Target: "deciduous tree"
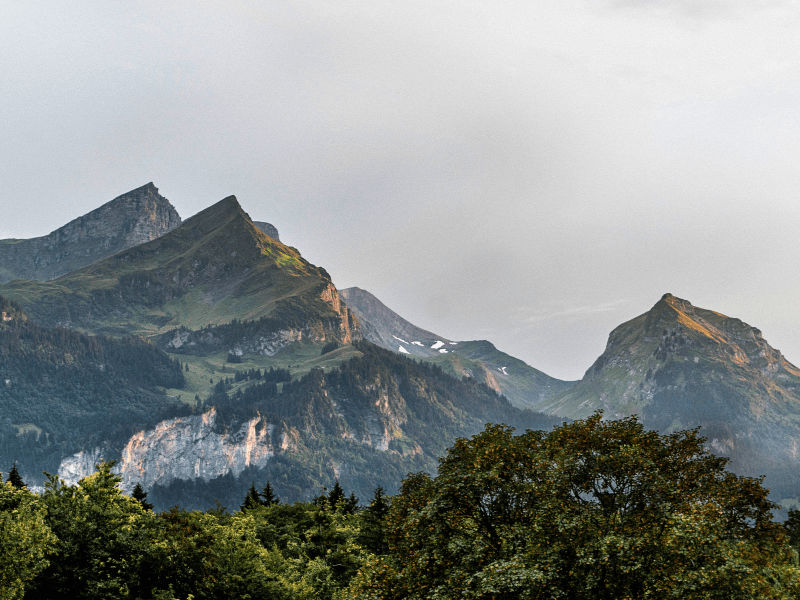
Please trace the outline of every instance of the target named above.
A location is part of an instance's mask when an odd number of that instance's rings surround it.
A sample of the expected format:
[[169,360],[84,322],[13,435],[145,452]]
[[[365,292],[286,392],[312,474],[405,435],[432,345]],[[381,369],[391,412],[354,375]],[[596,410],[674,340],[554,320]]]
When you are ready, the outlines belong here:
[[627,598],[785,598],[796,592],[799,572],[781,527],[771,520],[772,504],[759,480],[737,476],[725,471],[726,460],[709,454],[696,429],[663,436],[643,428],[634,417],[615,421],[603,421],[599,413],[590,418],[556,428],[549,434],[534,430],[515,437],[511,428],[489,424],[479,436],[458,440],[441,462],[437,478],[416,474],[404,482],[400,495],[394,498],[388,520],[390,555],[373,560],[354,581],[351,590],[357,598],[504,598],[622,599]]

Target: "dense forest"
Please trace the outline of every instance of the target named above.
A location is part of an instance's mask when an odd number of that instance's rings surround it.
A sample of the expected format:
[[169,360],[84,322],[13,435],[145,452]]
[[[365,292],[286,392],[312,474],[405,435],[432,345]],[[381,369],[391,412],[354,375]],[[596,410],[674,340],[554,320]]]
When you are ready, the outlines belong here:
[[186,414],[191,410],[177,399],[165,397],[162,388],[181,388],[184,384],[184,375],[180,363],[141,338],[113,338],[86,335],[66,328],[43,328],[30,321],[17,305],[0,298],[0,419],[0,458],[6,463],[17,461],[21,471],[31,476],[45,470],[55,471],[62,457],[82,449],[108,442],[123,444],[132,433],[166,418]]
[[442,458],[438,475],[409,474],[396,497],[389,497],[378,487],[364,503],[337,482],[306,502],[286,503],[268,481],[262,488],[251,484],[235,506],[188,512],[177,507],[156,513],[141,487],[124,496],[109,463],[100,464],[96,473],[71,486],[50,477],[41,495],[31,494],[15,469],[0,489],[0,598],[159,600],[248,598],[278,600],[451,600],[466,598],[486,600],[618,599],[799,599],[800,577],[796,550],[800,545],[800,513],[792,511],[785,525],[774,522],[770,512],[775,509],[759,481],[726,472],[726,460],[709,454],[695,429],[664,436],[646,430],[633,418],[606,422],[599,415],[559,427],[550,432],[528,431],[520,435],[504,425],[490,425],[472,438],[459,438]]

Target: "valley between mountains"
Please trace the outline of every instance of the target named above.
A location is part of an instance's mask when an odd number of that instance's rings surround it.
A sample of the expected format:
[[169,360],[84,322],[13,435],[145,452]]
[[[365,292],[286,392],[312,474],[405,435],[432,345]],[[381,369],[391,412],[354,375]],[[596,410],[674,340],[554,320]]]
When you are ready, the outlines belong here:
[[285,501],[309,499],[336,481],[366,499],[378,485],[393,494],[407,473],[437,470],[438,458],[458,438],[477,434],[488,421],[523,429],[551,429],[565,420],[586,418],[600,409],[607,419],[636,414],[646,427],[666,433],[699,426],[711,451],[731,459],[730,469],[739,474],[764,476],[774,498],[792,506],[800,490],[800,370],[767,343],[757,328],[666,293],[649,311],[612,330],[606,349],[578,383],[558,380],[499,350],[489,340],[455,340],[414,326],[362,288],[337,289],[324,267],[309,264],[298,250],[282,243],[275,225],[251,219],[231,195],[185,221],[152,183],[122,195],[43,238],[0,241],[0,469],[7,471],[15,461],[28,485],[42,485],[42,471],[57,473],[70,483],[93,472],[99,460],[114,460],[127,492],[140,483],[158,507],[208,508],[216,500],[237,507],[251,483],[270,484]]

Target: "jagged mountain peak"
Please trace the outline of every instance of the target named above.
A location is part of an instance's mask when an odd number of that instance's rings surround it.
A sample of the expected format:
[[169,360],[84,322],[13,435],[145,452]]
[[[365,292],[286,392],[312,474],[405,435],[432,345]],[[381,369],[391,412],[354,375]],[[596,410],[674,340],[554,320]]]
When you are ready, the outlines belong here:
[[176,328],[195,329],[270,317],[270,333],[290,339],[325,339],[332,336],[346,343],[360,336],[357,322],[341,302],[327,272],[305,260],[296,249],[288,247],[261,231],[252,221],[234,196],[229,196],[196,214],[165,235],[94,263],[53,282],[12,282],[2,287],[2,294],[20,302],[33,318],[46,325],[76,326],[95,333],[161,335]]
[[56,278],[126,249],[157,238],[180,225],[181,218],[169,201],[158,193],[158,189],[151,182],[115,198],[96,209],[71,221],[65,225],[45,236],[26,240],[0,240],[0,284],[15,279],[23,279],[44,281]]
[[[695,306],[689,301],[667,294],[646,312],[612,330],[606,349],[577,385],[549,400],[538,409],[564,417],[581,418],[601,409],[609,419],[637,413],[647,427],[667,432],[683,428],[700,426],[714,452],[731,457],[735,468],[746,475],[778,474],[780,461],[797,464],[800,438],[800,369],[788,361],[764,339],[761,331],[736,318]],[[783,481],[772,480],[771,486],[785,485]]]
[[[694,306],[690,301],[666,293],[649,311],[615,328],[611,333],[605,351],[586,372],[583,380],[592,381],[605,378],[610,371],[624,364],[630,367],[629,378],[637,380],[645,373],[660,369],[665,362],[676,361],[690,363],[700,370],[711,364],[730,364],[751,369],[770,379],[780,382],[785,376],[791,379],[800,377],[800,369],[786,360],[778,350],[771,347],[758,328],[718,312]],[[631,397],[630,389],[622,396]],[[589,411],[590,402],[584,408]]]

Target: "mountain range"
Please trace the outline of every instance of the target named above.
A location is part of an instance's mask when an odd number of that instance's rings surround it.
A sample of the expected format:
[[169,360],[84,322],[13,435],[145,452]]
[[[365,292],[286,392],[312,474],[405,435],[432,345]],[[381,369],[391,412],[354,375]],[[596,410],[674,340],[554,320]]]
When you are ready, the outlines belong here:
[[[91,473],[99,459],[115,459],[126,490],[141,482],[159,503],[201,504],[212,496],[234,503],[252,480],[269,480],[286,499],[309,498],[337,478],[366,498],[378,484],[392,491],[408,471],[435,470],[437,459],[455,437],[476,433],[486,421],[510,422],[522,427],[555,425],[559,419],[514,408],[504,397],[475,379],[455,379],[435,365],[420,365],[362,340],[361,324],[341,298],[326,271],[307,262],[298,251],[279,242],[274,227],[268,235],[250,219],[231,195],[152,240],[132,246],[50,281],[16,279],[0,287],[10,317],[2,325],[9,339],[23,339],[7,348],[8,361],[0,363],[0,376],[12,382],[0,390],[0,414],[18,434],[0,460],[19,460],[19,469],[35,482],[37,469],[55,471],[69,482]],[[139,344],[161,356],[169,375],[156,379],[144,361],[133,370],[137,377],[124,382],[110,378],[123,367],[106,359],[105,354],[71,351],[61,341],[66,335],[83,335],[74,345]],[[51,388],[72,390],[49,398],[51,405],[77,417],[67,426],[45,419],[33,373],[46,367]],[[96,379],[128,394],[104,401],[102,389],[83,385]],[[135,399],[159,397],[162,402],[140,411]],[[31,335],[20,335],[23,322],[38,329]]]
[[712,451],[732,458],[731,468],[741,474],[765,475],[776,499],[797,501],[800,424],[800,373],[750,325],[667,294],[646,313],[612,330],[606,349],[579,382],[560,381],[503,352],[487,340],[457,341],[412,325],[363,288],[337,289],[325,269],[308,263],[297,250],[283,244],[273,224],[251,220],[232,195],[184,221],[151,183],[121,196],[41,239],[0,241],[0,459],[0,466],[14,461],[34,485],[41,470],[57,471],[68,482],[90,473],[99,459],[115,459],[126,490],[140,482],[162,508],[177,503],[188,507],[239,501],[250,482],[271,483],[285,500],[309,498],[337,479],[364,498],[378,485],[392,492],[408,471],[436,470],[437,458],[457,437],[475,434],[485,422],[503,422],[519,428],[545,428],[601,410],[607,419],[636,413],[646,426],[665,433],[700,426]]

